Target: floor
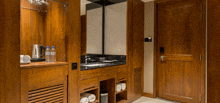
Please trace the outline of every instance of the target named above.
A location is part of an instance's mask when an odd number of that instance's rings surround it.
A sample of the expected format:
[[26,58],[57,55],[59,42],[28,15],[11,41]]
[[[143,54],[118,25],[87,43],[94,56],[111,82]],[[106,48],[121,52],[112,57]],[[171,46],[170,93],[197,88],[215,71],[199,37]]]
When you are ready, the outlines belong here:
[[141,98],[133,102],[134,103],[177,103],[177,102],[166,100],[165,100],[158,98],[151,98],[145,97],[141,97]]

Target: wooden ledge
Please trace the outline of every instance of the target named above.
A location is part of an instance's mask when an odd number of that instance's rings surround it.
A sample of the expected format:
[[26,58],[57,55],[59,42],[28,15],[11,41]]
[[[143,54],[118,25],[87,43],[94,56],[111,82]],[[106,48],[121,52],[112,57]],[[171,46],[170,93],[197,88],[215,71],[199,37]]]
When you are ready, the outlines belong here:
[[127,103],[127,100],[121,100],[116,103]]
[[32,68],[45,67],[55,66],[68,65],[68,62],[56,62],[52,63],[40,62],[32,62],[34,63],[26,64],[20,64],[20,67],[23,68]]

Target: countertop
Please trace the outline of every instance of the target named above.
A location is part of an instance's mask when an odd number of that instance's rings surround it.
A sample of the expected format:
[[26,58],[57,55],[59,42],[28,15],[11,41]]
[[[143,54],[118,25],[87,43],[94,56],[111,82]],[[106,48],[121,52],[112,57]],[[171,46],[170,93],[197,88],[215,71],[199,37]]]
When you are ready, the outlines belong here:
[[[83,65],[79,66],[82,68],[80,69],[81,71],[94,69],[108,67],[112,66],[123,65],[127,63],[125,62],[118,62],[110,63],[106,63],[96,62],[96,63],[88,63],[88,65],[90,64],[94,64],[98,63],[98,64],[102,63],[100,64],[104,64],[106,65],[98,66],[91,66],[93,67],[89,66],[82,66]],[[82,64],[84,64],[83,62]]]

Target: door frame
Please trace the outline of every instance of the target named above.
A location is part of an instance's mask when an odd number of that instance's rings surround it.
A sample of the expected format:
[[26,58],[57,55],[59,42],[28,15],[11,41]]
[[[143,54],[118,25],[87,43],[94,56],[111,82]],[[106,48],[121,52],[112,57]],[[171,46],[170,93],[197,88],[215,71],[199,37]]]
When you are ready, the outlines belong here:
[[[158,27],[157,22],[157,4],[165,2],[168,2],[172,0],[158,0],[160,1],[155,1],[154,4],[154,26],[155,24],[154,29],[154,57],[152,58],[154,58],[153,62],[154,60],[153,69],[154,69],[153,72],[153,98],[157,98],[158,96],[157,91],[158,93],[157,81],[157,77],[158,79],[157,74],[158,70],[156,69],[158,69],[156,64],[157,60],[158,59],[156,54],[157,50],[157,39],[158,35],[157,28]],[[203,64],[202,62],[203,65],[201,69],[201,103],[205,103],[206,99],[206,88],[205,90],[206,84],[206,66],[205,68],[206,63],[205,62],[207,58],[206,57],[206,51],[207,47],[205,47],[203,51],[204,51],[204,56],[203,54],[202,58],[206,58],[202,60]],[[201,0],[202,4],[203,4],[202,8],[204,8],[203,11],[203,15],[204,13],[203,17],[203,19],[204,17],[203,22],[205,22],[204,30],[205,28],[206,30],[207,25],[206,20],[206,14],[207,4],[206,0]],[[205,35],[204,33],[205,38],[204,40],[206,41],[207,29],[206,31],[205,29]],[[206,42],[205,43],[204,45],[206,45]]]

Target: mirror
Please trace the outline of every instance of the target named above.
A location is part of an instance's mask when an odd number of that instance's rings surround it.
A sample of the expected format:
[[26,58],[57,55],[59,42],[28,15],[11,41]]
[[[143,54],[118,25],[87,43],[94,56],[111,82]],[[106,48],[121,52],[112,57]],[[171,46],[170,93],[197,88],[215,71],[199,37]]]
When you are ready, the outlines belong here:
[[102,5],[100,5],[100,4],[85,0],[81,0],[81,22],[82,40],[83,46],[82,46],[84,53],[82,54],[102,54],[102,19],[103,15],[102,10]]
[[81,0],[81,26],[82,40],[81,45],[82,43],[81,50],[81,55],[91,54],[108,55],[126,55],[127,39],[126,34],[127,36],[127,0],[103,0],[99,1],[89,0]]
[[104,38],[105,36],[104,43],[104,54],[109,55],[126,55],[126,44],[127,36],[126,38],[127,32],[127,0],[108,0],[109,5],[106,5],[105,8],[105,31]]

